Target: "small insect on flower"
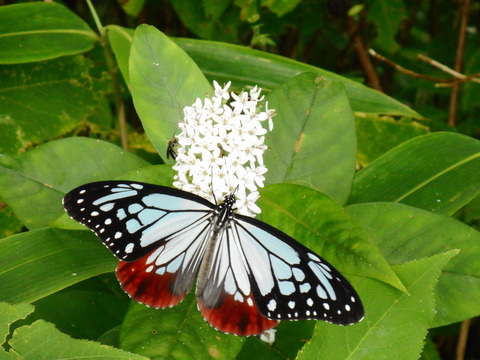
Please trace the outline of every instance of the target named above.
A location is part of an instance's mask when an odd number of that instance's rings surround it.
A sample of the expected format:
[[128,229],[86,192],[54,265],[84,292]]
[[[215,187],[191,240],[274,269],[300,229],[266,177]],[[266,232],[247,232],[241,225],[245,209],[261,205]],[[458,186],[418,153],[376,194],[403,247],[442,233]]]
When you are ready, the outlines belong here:
[[[243,336],[258,335],[275,327],[280,320],[322,320],[342,325],[352,324],[362,320],[364,313],[360,298],[348,281],[329,263],[303,245],[279,230],[252,217],[261,210],[255,203],[258,198],[257,188],[263,185],[266,169],[263,164],[264,138],[266,131],[261,125],[266,119],[272,127],[273,110],[259,111],[259,104],[263,99],[258,88],[237,95],[228,93],[229,83],[223,89],[215,82],[215,96],[202,100],[198,99],[191,107],[186,107],[184,121],[179,124],[181,133],[175,137],[178,146],[174,168],[177,172],[174,184],[178,189],[131,181],[104,181],[82,185],[64,196],[64,207],[71,217],[91,229],[120,261],[115,273],[121,286],[134,300],[156,308],[172,307],[183,300],[192,287],[196,276],[196,293],[199,309],[205,320],[220,331]],[[214,198],[224,200],[219,203],[211,203]]]
[[173,138],[173,139],[169,141],[167,146],[166,155],[167,159],[171,158],[174,160],[175,160],[177,156],[176,147],[178,143],[178,139],[177,138]]

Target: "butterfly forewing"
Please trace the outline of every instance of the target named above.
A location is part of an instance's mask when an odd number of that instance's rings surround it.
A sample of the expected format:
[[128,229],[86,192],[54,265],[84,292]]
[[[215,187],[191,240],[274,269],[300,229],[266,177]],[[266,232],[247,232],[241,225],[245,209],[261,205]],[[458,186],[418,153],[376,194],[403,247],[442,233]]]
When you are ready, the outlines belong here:
[[121,260],[129,262],[142,258],[159,246],[162,242],[183,229],[187,225],[195,222],[211,214],[214,206],[206,200],[192,194],[171,188],[144,183],[121,181],[106,181],[87,184],[74,189],[64,197],[64,208],[71,217],[92,230],[96,234],[115,256]]
[[363,306],[358,295],[351,285],[336,269],[323,259],[295,240],[275,228],[255,219],[239,215],[235,215],[233,222],[236,235],[242,247],[251,274],[250,278],[255,302],[260,312],[268,318],[278,320],[289,320],[318,319],[341,325],[346,325],[358,322],[363,318],[364,313]]

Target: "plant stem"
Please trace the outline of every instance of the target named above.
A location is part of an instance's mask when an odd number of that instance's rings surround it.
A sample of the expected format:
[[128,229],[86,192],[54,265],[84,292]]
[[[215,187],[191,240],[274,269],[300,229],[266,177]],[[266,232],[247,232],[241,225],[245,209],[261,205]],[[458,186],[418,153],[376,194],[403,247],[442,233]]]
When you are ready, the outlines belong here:
[[101,23],[97,13],[90,0],[86,0],[88,6],[100,35],[100,41],[104,54],[109,74],[111,78],[117,117],[119,125],[122,146],[126,151],[128,148],[128,137],[125,114],[125,110],[123,100],[122,101],[120,86],[118,80],[118,68],[114,59],[108,40],[107,32]]
[[[470,0],[464,0],[460,5],[460,17],[461,17],[459,29],[459,35],[456,54],[455,66],[454,68],[456,72],[460,73],[462,70],[463,58],[465,43],[465,36],[468,19],[469,10],[470,4]],[[449,114],[448,123],[452,127],[456,125],[456,115],[458,99],[459,91],[460,84],[454,84],[451,95],[450,100]]]

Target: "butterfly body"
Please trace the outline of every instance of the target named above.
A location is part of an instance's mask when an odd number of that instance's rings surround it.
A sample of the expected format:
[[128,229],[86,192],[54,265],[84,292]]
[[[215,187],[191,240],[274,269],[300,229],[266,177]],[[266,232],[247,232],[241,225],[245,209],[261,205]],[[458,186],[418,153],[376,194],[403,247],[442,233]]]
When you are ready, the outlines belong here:
[[343,325],[355,323],[363,319],[363,307],[355,290],[341,274],[323,259],[295,240],[277,229],[256,219],[234,213],[235,199],[233,195],[227,195],[220,204],[215,205],[200,197],[180,190],[150,184],[127,181],[107,181],[83,185],[67,194],[64,199],[64,207],[71,217],[93,230],[112,253],[120,259],[116,274],[122,287],[132,298],[149,306],[163,308],[173,306],[182,300],[191,288],[197,273],[196,292],[199,308],[204,318],[218,330],[243,336],[259,334],[273,327],[281,320],[319,319]]

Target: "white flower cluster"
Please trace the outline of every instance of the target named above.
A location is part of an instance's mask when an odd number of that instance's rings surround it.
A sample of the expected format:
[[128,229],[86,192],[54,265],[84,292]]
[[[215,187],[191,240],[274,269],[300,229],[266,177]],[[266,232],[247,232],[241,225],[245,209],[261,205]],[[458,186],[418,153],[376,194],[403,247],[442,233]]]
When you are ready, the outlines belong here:
[[238,212],[245,215],[253,216],[262,211],[255,203],[259,196],[256,186],[263,187],[264,173],[268,170],[263,164],[263,152],[268,148],[264,143],[266,131],[261,125],[267,119],[271,131],[273,127],[272,117],[276,113],[265,104],[265,111],[259,111],[260,103],[264,97],[260,95],[261,89],[255,87],[248,92],[242,91],[238,96],[234,92],[229,93],[230,82],[223,88],[214,80],[215,96],[202,100],[198,98],[193,105],[184,108],[184,120],[178,124],[181,131],[176,137],[178,147],[176,159],[176,163],[172,168],[178,172],[175,176],[173,185],[179,189],[199,195],[213,202],[222,200],[225,195],[234,193],[237,199],[236,207]]

